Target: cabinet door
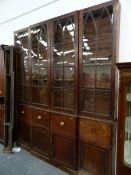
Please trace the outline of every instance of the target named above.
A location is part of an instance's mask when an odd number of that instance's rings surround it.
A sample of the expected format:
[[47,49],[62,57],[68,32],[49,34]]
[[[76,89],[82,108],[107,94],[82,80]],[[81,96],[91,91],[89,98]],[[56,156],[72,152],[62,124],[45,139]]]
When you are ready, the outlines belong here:
[[76,165],[76,153],[75,144],[76,144],[74,140],[65,138],[61,136],[55,135],[53,133],[52,138],[52,159],[54,159],[56,161],[60,162],[65,165],[71,168],[75,169]]
[[95,146],[85,143],[82,142],[80,145],[80,149],[81,155],[80,163],[81,173],[84,174],[88,173],[91,174],[88,172],[91,172],[98,175],[106,175],[110,173],[107,172],[108,162],[108,151],[102,148]]
[[52,108],[56,110],[69,112],[70,113],[74,113],[76,109],[76,104],[77,98],[75,94],[77,94],[77,70],[78,58],[77,53],[78,39],[77,41],[78,33],[78,25],[77,21],[78,21],[77,17],[77,13],[73,13],[71,14],[60,18],[54,19],[52,21],[52,28],[51,49],[52,55],[51,59],[52,67],[51,65],[52,77]]
[[105,118],[111,118],[111,104],[113,107],[113,103],[111,103],[112,90],[111,81],[112,83],[113,71],[112,72],[113,65],[112,44],[113,18],[112,20],[113,13],[113,9],[112,5],[107,5],[107,6],[90,11],[86,9],[80,12],[80,30],[79,34],[80,44],[79,61],[80,65],[79,67],[80,95],[80,114],[85,115],[91,114],[96,117]]
[[[119,96],[119,102],[118,121],[118,131],[117,148],[117,175],[130,175],[131,173],[131,72],[121,72],[121,76]],[[131,65],[130,68],[131,70]]]
[[32,129],[32,149],[48,157],[49,157],[50,153],[50,143],[49,130],[45,129],[41,129],[34,127]]

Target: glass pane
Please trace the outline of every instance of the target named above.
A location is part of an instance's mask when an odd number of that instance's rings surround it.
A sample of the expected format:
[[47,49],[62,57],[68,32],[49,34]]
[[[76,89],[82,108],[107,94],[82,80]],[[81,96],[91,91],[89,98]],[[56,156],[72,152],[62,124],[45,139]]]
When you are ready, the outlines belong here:
[[97,38],[102,38],[111,37],[112,35],[112,29],[113,17],[112,13],[113,15],[113,10],[112,6],[108,6],[110,7],[105,7],[102,9],[97,10],[97,13],[99,13],[99,16],[98,14],[94,16],[96,16],[97,34]]
[[74,19],[73,15],[72,17],[68,17],[60,20],[55,21],[54,24],[54,45],[58,45],[70,43],[74,42],[75,26]]
[[102,65],[97,65],[96,68],[97,73],[96,80],[96,86],[97,88],[110,89],[111,87],[111,65],[104,65],[100,64]]
[[43,67],[47,66],[48,61],[47,48],[43,47],[40,47],[39,50],[39,61],[40,67],[42,67],[45,66]]
[[18,96],[20,100],[25,101],[29,101],[30,99],[30,88],[27,86],[19,86],[18,92]]
[[38,86],[32,86],[32,102],[35,103],[40,103],[40,91]]
[[74,90],[64,89],[64,107],[65,109],[69,109],[74,110]]
[[75,62],[75,55],[74,50],[75,52],[74,47],[74,45],[73,44],[69,44],[67,45],[63,45],[63,49],[64,61],[64,65],[74,66]]
[[74,88],[74,67],[64,67],[64,87],[70,88]]
[[28,51],[27,52],[19,51],[21,52],[17,53],[17,69],[22,69],[23,70],[25,68],[29,68],[29,64]]
[[63,87],[63,67],[57,66],[55,67],[54,68],[54,75],[53,86],[56,87]]
[[31,31],[31,44],[32,50],[36,52],[37,54],[38,44],[38,33],[40,30],[41,29],[33,28]]
[[53,48],[53,64],[62,65],[63,65],[63,50],[62,46],[56,46],[54,47]]
[[40,103],[43,104],[48,105],[48,91],[47,86],[42,86],[44,87],[40,87],[39,91],[40,89]]
[[18,75],[18,84],[21,85],[29,85],[30,81],[29,69],[28,71],[28,69],[24,69],[24,71],[19,70],[17,71]]
[[83,45],[83,56],[82,54],[83,58],[83,64],[94,64],[96,61],[96,51],[97,41],[92,41],[94,42],[84,42]]
[[23,49],[28,49],[28,31],[26,30],[27,31],[20,32],[16,34],[15,35],[15,46],[19,47]]
[[81,107],[82,111],[90,112],[94,112],[95,98],[95,90],[91,89],[83,88],[82,91],[82,95],[81,93],[82,99],[81,100],[82,102]]
[[40,87],[36,86],[33,86],[32,89],[32,102],[35,103],[43,104],[48,105],[48,97],[47,86]]
[[125,134],[124,149],[124,158],[125,162],[129,164],[131,167],[131,83],[129,83],[128,86],[126,98],[126,112],[125,127]]
[[58,107],[63,108],[63,89],[58,88],[54,88],[56,89],[53,89],[53,107]]
[[88,12],[84,14],[83,17],[83,42],[85,42],[96,39],[96,31],[97,33],[96,29],[97,31],[96,27],[96,23],[92,12]]
[[86,66],[83,65],[82,80],[82,86],[86,87],[90,87],[95,88],[95,66],[92,65]]
[[[112,54],[112,40],[110,39],[106,39],[102,40],[97,40],[97,54],[98,62],[100,58],[101,60],[103,57],[103,62],[105,57],[106,58],[107,58],[111,56]],[[106,62],[106,59],[105,60]]]
[[95,108],[95,112],[101,114],[105,115],[109,115],[110,109],[110,91],[97,90],[96,93],[96,97]]

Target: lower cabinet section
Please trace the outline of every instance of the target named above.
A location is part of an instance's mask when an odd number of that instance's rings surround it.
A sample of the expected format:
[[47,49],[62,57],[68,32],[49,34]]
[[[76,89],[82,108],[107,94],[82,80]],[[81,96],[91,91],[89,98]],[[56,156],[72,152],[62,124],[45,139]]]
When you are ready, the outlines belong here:
[[52,159],[53,159],[69,167],[70,168],[71,168],[75,169],[76,167],[76,143],[74,140],[70,139],[61,137],[63,136],[58,136],[53,134],[52,137]]
[[[31,153],[34,154],[40,158],[46,160],[51,163],[66,171],[70,174],[75,174],[86,175],[91,173],[93,175],[111,175],[112,173],[112,137],[113,139],[112,130],[113,127],[111,123],[93,119],[87,118],[79,118],[72,116],[67,115],[53,112],[54,111],[46,111],[39,108],[36,108],[23,105],[19,105],[18,108],[17,124],[18,128],[18,142],[26,148],[30,148]],[[1,117],[3,113],[0,110]]]

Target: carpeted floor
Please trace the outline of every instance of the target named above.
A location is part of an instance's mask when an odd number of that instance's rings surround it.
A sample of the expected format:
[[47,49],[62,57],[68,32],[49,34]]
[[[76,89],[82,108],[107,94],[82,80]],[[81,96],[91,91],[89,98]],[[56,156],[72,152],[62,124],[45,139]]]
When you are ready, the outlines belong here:
[[57,168],[33,156],[28,152],[22,149],[20,150],[22,151],[11,154],[3,153],[3,147],[0,143],[0,175],[68,175],[68,174]]

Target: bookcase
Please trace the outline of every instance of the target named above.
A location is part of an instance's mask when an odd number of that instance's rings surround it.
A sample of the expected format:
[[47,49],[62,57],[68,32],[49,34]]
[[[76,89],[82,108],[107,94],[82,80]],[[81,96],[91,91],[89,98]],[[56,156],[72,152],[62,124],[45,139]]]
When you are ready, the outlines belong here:
[[116,44],[114,40],[117,26],[115,22],[116,16],[113,2],[108,2],[103,4],[89,8],[74,12],[32,25],[27,28],[14,32],[14,38],[16,51],[17,93],[17,102],[18,108],[17,112],[18,132],[18,143],[27,148],[34,154],[62,168],[72,174],[93,172],[93,174],[108,175],[112,175],[112,165],[113,135],[114,120],[115,76],[115,62],[116,56],[113,47]]

